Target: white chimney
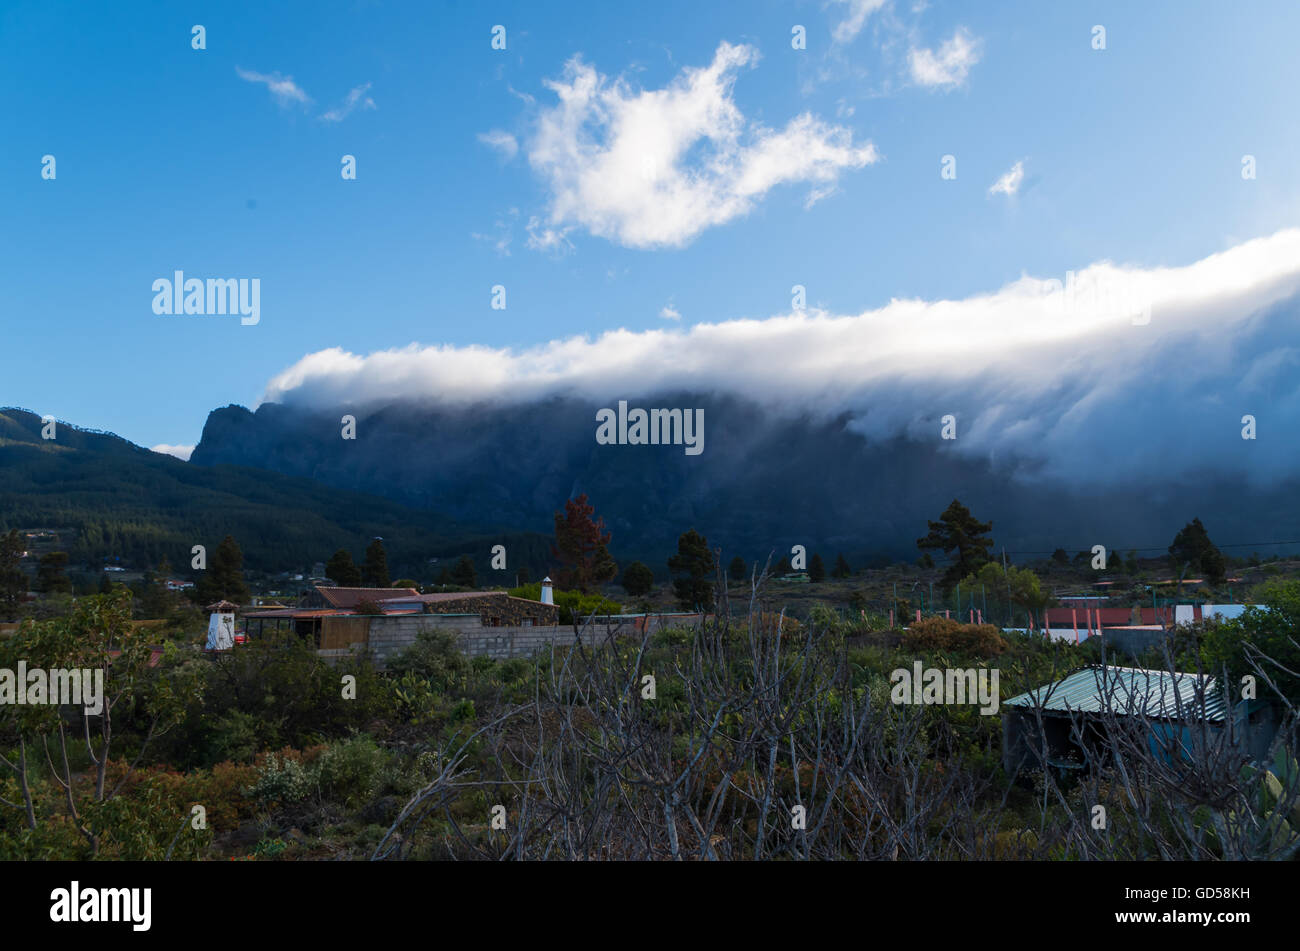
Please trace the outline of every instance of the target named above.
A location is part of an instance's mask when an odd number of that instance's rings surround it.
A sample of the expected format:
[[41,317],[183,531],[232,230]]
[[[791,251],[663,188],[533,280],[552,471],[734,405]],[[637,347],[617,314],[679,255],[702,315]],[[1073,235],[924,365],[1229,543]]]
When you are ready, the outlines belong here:
[[552,586],[552,582],[550,578],[546,576],[541,583],[541,596],[540,594],[541,603],[548,604],[554,604]]
[[228,650],[234,647],[235,612],[237,605],[224,601],[207,607],[211,612],[206,645],[205,649],[211,651],[221,651]]

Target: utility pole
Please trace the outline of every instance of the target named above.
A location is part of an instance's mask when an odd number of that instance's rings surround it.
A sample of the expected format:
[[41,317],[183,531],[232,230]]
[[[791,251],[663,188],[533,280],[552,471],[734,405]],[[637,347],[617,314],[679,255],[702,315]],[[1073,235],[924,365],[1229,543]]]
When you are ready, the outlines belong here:
[[1004,571],[1004,577],[1007,583],[1008,611],[1008,627],[1012,626],[1011,603],[1011,589],[1005,546],[1002,549],[1002,556]]

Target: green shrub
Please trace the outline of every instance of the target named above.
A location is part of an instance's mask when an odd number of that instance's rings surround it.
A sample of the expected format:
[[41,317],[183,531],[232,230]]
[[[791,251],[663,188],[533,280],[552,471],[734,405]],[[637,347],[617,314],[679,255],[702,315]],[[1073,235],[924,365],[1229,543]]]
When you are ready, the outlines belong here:
[[330,800],[349,805],[355,805],[369,800],[377,788],[379,778],[389,759],[388,754],[378,746],[370,736],[362,734],[330,745],[317,761],[321,793]]
[[996,627],[988,624],[978,625],[964,624],[955,620],[936,616],[923,619],[910,625],[902,640],[903,649],[910,652],[928,652],[933,651],[952,652],[983,657],[990,657],[1007,651],[1009,646]]
[[268,806],[302,801],[319,786],[319,769],[315,764],[305,765],[296,758],[278,756],[271,752],[258,770],[257,779],[244,793],[262,806]]

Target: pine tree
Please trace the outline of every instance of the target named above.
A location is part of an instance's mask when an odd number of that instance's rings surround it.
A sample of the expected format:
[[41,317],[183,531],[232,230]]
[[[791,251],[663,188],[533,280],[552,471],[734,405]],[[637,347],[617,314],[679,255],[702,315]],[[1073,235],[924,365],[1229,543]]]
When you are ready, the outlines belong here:
[[987,535],[993,524],[981,522],[974,517],[966,506],[954,499],[938,520],[929,522],[929,535],[917,540],[917,547],[928,554],[928,550],[940,550],[947,554],[955,551],[956,558],[946,571],[942,580],[943,585],[949,588],[961,579],[978,571],[982,565],[990,560],[989,551],[994,543]]
[[70,592],[72,587],[70,581],[64,573],[64,569],[68,563],[69,557],[66,552],[56,551],[42,555],[38,562],[37,583],[37,589],[44,593]]
[[673,576],[674,589],[680,606],[685,610],[700,611],[708,610],[713,598],[713,581],[717,568],[714,552],[709,549],[707,539],[692,528],[679,537],[677,554],[668,559],[668,567]]
[[200,573],[200,577],[196,584],[194,596],[198,603],[204,605],[224,600],[242,604],[249,600],[250,593],[243,576],[243,557],[239,546],[231,535],[226,535],[209,561],[207,570]]
[[462,555],[454,565],[449,575],[450,584],[468,588],[475,588],[477,584],[476,572],[472,558],[468,555]]
[[361,571],[362,585],[367,587],[386,588],[391,584],[385,549],[381,539],[375,538],[367,548],[364,562]]
[[852,569],[842,553],[837,553],[835,566],[832,572],[832,576],[839,579],[845,579],[851,577],[852,573]]
[[822,559],[819,553],[814,553],[810,559],[808,565],[808,573],[810,581],[814,583],[819,583],[825,580],[826,574],[826,570]]
[[357,587],[361,585],[361,572],[356,566],[349,552],[345,549],[339,549],[330,559],[326,566],[326,575],[337,587]]
[[1226,578],[1226,563],[1222,554],[1212,542],[1199,518],[1193,518],[1176,536],[1169,549],[1171,564],[1175,570],[1181,570],[1185,564],[1190,572],[1205,575],[1206,580],[1213,584],[1221,584]]
[[654,580],[652,570],[641,561],[634,561],[623,570],[622,585],[630,596],[637,597],[645,595],[652,589]]
[[[141,596],[141,611],[145,618],[163,618],[169,616],[174,606],[174,599],[171,592],[166,588],[166,583],[172,570],[170,563],[164,556],[155,570],[145,575],[145,586]],[[100,593],[107,593],[112,590],[106,574],[101,576]]]
[[20,567],[23,550],[23,542],[17,530],[11,529],[8,533],[0,537],[0,616],[11,620],[17,618],[20,604],[27,589],[27,579]]
[[739,556],[735,556],[730,563],[728,569],[728,576],[733,581],[739,582],[745,579],[747,568],[743,559]]

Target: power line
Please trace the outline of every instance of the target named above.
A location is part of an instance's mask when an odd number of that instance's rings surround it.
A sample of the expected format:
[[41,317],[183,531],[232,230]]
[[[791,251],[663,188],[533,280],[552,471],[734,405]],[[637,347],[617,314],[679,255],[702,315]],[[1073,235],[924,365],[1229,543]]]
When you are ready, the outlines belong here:
[[[1217,544],[1216,548],[1257,548],[1281,545],[1300,545],[1300,540],[1288,540],[1257,543],[1247,543]],[[1110,551],[1121,551],[1148,552],[1152,551],[1167,552],[1169,545],[1144,547],[1132,546],[1115,546]],[[1038,551],[1008,551],[1007,555],[1052,555],[1058,549]],[[1076,550],[1081,551],[1089,551],[1092,546],[1079,546]],[[1067,550],[1063,546],[1061,550]]]

